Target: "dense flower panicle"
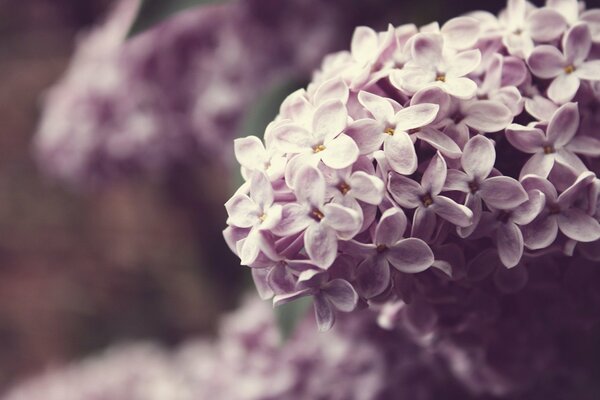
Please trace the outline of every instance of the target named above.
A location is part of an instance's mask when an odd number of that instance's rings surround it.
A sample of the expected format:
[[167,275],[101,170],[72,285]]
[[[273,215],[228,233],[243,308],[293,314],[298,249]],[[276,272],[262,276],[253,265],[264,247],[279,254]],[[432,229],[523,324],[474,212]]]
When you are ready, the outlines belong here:
[[222,322],[219,338],[192,340],[174,350],[168,350],[156,344],[149,343],[115,346],[101,354],[73,364],[63,369],[52,371],[16,386],[2,398],[6,400],[186,400],[210,399],[219,400],[273,400],[280,399],[385,400],[391,398],[426,400],[438,398],[443,392],[446,399],[464,399],[466,395],[442,366],[439,359],[432,358],[404,336],[377,328],[373,319],[367,316],[340,321],[339,325],[327,335],[314,336],[314,323],[306,320],[283,346],[270,307],[257,299],[246,304]]
[[[473,12],[442,24],[392,26],[380,33],[366,27],[357,27],[349,50],[327,56],[307,88],[293,93],[282,103],[279,114],[264,132],[264,143],[254,136],[235,140],[235,153],[247,181],[226,204],[230,216],[224,234],[230,246],[250,268],[261,296],[280,304],[306,295],[314,295],[317,320],[322,331],[331,327],[335,318],[334,308],[342,311],[415,301],[429,307],[431,283],[472,287],[479,283],[468,279],[461,266],[491,256],[500,261],[481,268],[497,267],[499,277],[509,268],[517,271],[549,254],[594,256],[600,237],[598,204],[600,139],[595,122],[599,100],[600,60],[593,46],[600,41],[600,10],[583,10],[575,0],[549,0],[545,7],[537,8],[523,0],[509,0],[507,9],[497,17],[485,12]],[[526,274],[521,281],[500,281],[500,285],[520,287],[526,283]]]
[[139,7],[140,0],[120,0],[105,22],[80,37],[72,62],[66,74],[44,97],[42,118],[35,139],[36,154],[44,171],[61,179],[80,185],[141,171],[162,172],[172,165],[200,159],[214,162],[225,161],[228,166],[233,158],[228,143],[237,136],[246,111],[252,106],[257,96],[268,91],[271,86],[308,76],[323,55],[337,47],[339,29],[344,29],[352,17],[335,15],[336,2],[317,9],[311,3],[293,0],[287,3],[287,8],[259,5],[262,15],[252,0],[195,8],[182,12],[157,26],[130,39],[125,38]]

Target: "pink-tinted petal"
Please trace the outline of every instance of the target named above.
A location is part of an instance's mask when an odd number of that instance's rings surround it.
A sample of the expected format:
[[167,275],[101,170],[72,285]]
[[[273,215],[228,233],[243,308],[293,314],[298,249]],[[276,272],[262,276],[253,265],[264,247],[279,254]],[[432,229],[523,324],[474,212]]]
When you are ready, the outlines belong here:
[[524,203],[520,205],[513,210],[511,214],[511,218],[516,224],[520,225],[524,225],[528,224],[536,218],[540,213],[543,209],[545,205],[545,197],[544,193],[538,190],[532,190],[528,192],[529,199]]
[[585,198],[585,196],[595,178],[595,173],[587,171],[580,174],[572,185],[561,193],[558,197],[557,201],[561,208],[565,209],[569,207],[579,199]]
[[592,61],[588,61],[578,66],[574,73],[579,79],[587,80],[596,81],[600,80],[600,60],[594,60]]
[[318,328],[320,332],[325,332],[331,329],[335,322],[335,315],[331,305],[325,295],[321,293],[314,295],[314,304],[315,316]]
[[254,225],[258,221],[261,211],[255,202],[250,199],[251,198],[244,194],[237,194],[225,203],[225,206],[229,216],[227,223],[240,228],[248,228]]
[[436,104],[439,106],[439,110],[435,119],[432,123],[438,122],[439,121],[446,117],[452,105],[450,96],[445,91],[438,87],[434,86],[428,86],[416,92],[410,101],[410,105],[427,104],[425,103]]
[[563,69],[566,65],[566,61],[564,55],[555,46],[543,45],[537,47],[532,51],[527,60],[532,73],[537,76],[544,79],[553,78],[563,73]]
[[261,299],[266,300],[272,298],[274,294],[273,290],[269,286],[267,281],[267,277],[269,273],[269,268],[252,268],[251,272],[254,284]]
[[322,292],[326,295],[331,304],[337,309],[343,312],[351,312],[356,308],[358,301],[358,295],[350,283],[342,279],[333,279],[322,288]]
[[560,13],[569,23],[573,23],[577,20],[579,12],[579,5],[577,0],[547,0],[546,5],[550,8]]
[[578,23],[569,29],[563,38],[563,46],[565,55],[568,63],[570,64],[579,65],[586,59],[590,51],[592,43],[590,31],[586,23]]
[[276,227],[280,222],[282,218],[283,208],[281,204],[276,204],[263,211],[265,212],[261,217],[261,222],[258,228],[261,230],[270,230]]
[[452,159],[457,159],[462,155],[460,147],[448,136],[437,129],[426,127],[419,130],[415,135],[419,139],[429,144],[445,156]]
[[313,121],[312,125],[313,131],[313,135],[317,141],[326,142],[332,139],[342,132],[346,126],[348,117],[346,107],[342,101],[335,99],[326,101],[317,108],[313,117]]
[[256,261],[259,255],[261,248],[261,241],[263,238],[261,234],[256,230],[251,230],[248,236],[243,240],[238,243],[238,251],[240,259],[240,263],[243,265],[250,265]]
[[523,152],[532,154],[540,151],[543,147],[546,140],[544,133],[539,128],[528,127],[516,124],[510,124],[506,130],[506,136],[508,140],[514,147]]
[[482,182],[480,188],[480,194],[483,200],[490,206],[497,209],[512,209],[527,201],[528,196],[520,183],[512,178],[504,176],[498,176],[489,178]]
[[[296,289],[296,279],[290,271],[286,268],[285,264],[281,263],[277,263],[274,267],[271,268],[269,273],[267,277],[269,287],[277,294],[293,293]],[[257,268],[252,269],[257,271]]]
[[311,141],[313,140],[309,132],[305,129],[295,124],[289,123],[275,128],[272,133],[274,141],[274,145],[279,148],[282,152],[291,153],[289,154],[298,153],[304,151],[311,146]]
[[573,99],[578,90],[580,86],[580,79],[576,75],[572,73],[573,74],[562,74],[558,76],[553,80],[548,89],[548,97],[553,101],[559,104],[565,103]]
[[465,117],[463,122],[470,127],[478,131],[487,133],[499,131],[506,128],[513,120],[512,112],[503,104],[497,101],[489,100],[480,100],[470,104],[464,109]]
[[272,205],[274,201],[274,195],[273,188],[269,179],[264,173],[258,171],[253,173],[250,183],[250,195],[253,201],[259,206],[260,210],[264,211]]
[[390,176],[388,184],[388,189],[394,200],[403,207],[414,208],[421,205],[421,197],[424,193],[423,188],[418,183],[411,179],[401,175],[392,173]]
[[343,133],[335,138],[325,143],[326,148],[321,153],[322,160],[325,165],[331,168],[338,169],[343,169],[353,164],[358,159],[359,153],[359,149],[356,143],[348,136]]
[[600,139],[589,136],[578,135],[573,138],[567,145],[567,149],[574,153],[592,156],[596,157],[600,156]]
[[436,65],[442,61],[443,39],[442,35],[433,33],[420,33],[415,36],[412,42],[412,46],[411,51],[413,60],[420,65],[430,67]]
[[308,210],[301,205],[294,203],[288,203],[283,206],[281,220],[272,230],[273,233],[279,236],[283,236],[283,237],[292,235],[302,231],[308,227],[313,221],[308,214]]
[[524,100],[520,92],[517,88],[513,86],[504,87],[490,95],[490,99],[494,101],[498,102],[502,104],[509,109],[512,115],[516,116],[522,113],[524,105]]
[[466,197],[465,206],[471,210],[473,214],[472,220],[472,224],[466,227],[457,227],[457,232],[460,237],[465,238],[471,236],[476,230],[481,231],[481,229],[478,229],[481,219],[483,215],[483,204],[480,196],[477,194],[468,193]]
[[390,76],[390,82],[397,88],[412,94],[429,85],[435,82],[436,75],[434,70],[419,68],[410,68],[406,67],[402,70],[394,70]]
[[310,295],[309,289],[304,289],[299,291],[292,293],[278,295],[274,296],[273,301],[273,306],[276,307],[286,304],[307,296]]
[[356,171],[351,177],[349,183],[351,195],[358,200],[362,201],[369,204],[378,205],[382,202],[385,186],[382,180],[375,176],[370,175],[362,171]]
[[554,154],[544,154],[542,151],[531,156],[530,158],[521,169],[520,179],[530,174],[537,175],[543,178],[547,178],[554,165],[555,159]]
[[468,78],[462,77],[447,77],[445,82],[440,86],[449,94],[457,98],[466,100],[474,97],[477,91],[477,84],[472,80]]
[[411,236],[419,238],[426,241],[430,240],[437,226],[437,219],[435,213],[431,207],[418,207],[415,211],[413,218],[413,223],[411,232]]
[[338,241],[336,233],[334,229],[323,223],[312,223],[306,230],[304,235],[305,249],[312,262],[324,269],[329,268],[333,263],[337,255]]
[[517,57],[511,56],[503,57],[501,83],[501,87],[512,86],[519,86],[527,79],[528,75],[528,69],[524,61]]
[[577,174],[587,171],[587,167],[580,158],[571,151],[566,148],[563,148],[556,151],[555,156],[555,161],[561,165],[566,167],[570,170]]
[[454,18],[445,23],[441,29],[441,32],[445,40],[446,44],[456,49],[465,49],[474,46],[478,39],[481,31],[481,24],[476,18],[466,16],[464,17],[460,17]]
[[390,208],[383,213],[378,224],[377,224],[374,237],[376,245],[383,245],[390,247],[401,239],[404,235],[407,225],[407,219],[401,208]]
[[466,227],[472,224],[473,212],[465,206],[458,204],[452,200],[444,196],[436,196],[434,202],[430,207],[437,215],[455,225],[462,227]]
[[464,170],[469,176],[483,180],[490,174],[494,165],[496,156],[495,152],[494,145],[489,139],[481,135],[476,135],[468,141],[463,150],[463,155],[461,158],[461,164]]
[[327,101],[332,99],[340,100],[345,104],[347,103],[349,95],[349,91],[348,87],[344,81],[341,78],[337,77],[328,80],[322,83],[319,87],[315,93],[314,98],[314,103],[318,105],[322,104]]
[[350,124],[345,133],[354,140],[359,149],[360,154],[365,155],[370,154],[378,150],[380,150],[385,138],[384,129],[385,131],[385,126],[381,123],[375,120],[369,119],[359,119]]
[[524,227],[523,234],[525,245],[529,248],[534,250],[546,248],[554,242],[558,233],[558,225],[556,217],[552,216],[541,216],[532,222]]
[[391,123],[393,120],[395,112],[393,107],[389,100],[385,98],[369,92],[364,91],[360,91],[358,95],[358,99],[361,105],[366,108],[377,121],[384,123]]
[[394,119],[396,123],[395,131],[407,131],[425,126],[435,120],[440,107],[439,105],[431,103],[424,103],[410,106],[399,111],[395,115]]
[[567,103],[560,107],[553,116],[548,126],[546,135],[550,143],[553,143],[557,147],[561,147],[570,142],[570,141],[575,135],[579,126],[579,113],[577,103]]
[[567,26],[565,19],[562,15],[553,10],[546,8],[540,8],[542,9],[535,10],[530,13],[527,19],[528,29],[530,36],[535,40],[539,42],[548,42],[559,37],[565,30]]
[[387,158],[388,163],[393,170],[401,174],[410,175],[416,171],[418,161],[414,145],[409,135],[405,132],[400,131],[385,139],[384,144],[384,152]]
[[546,122],[550,120],[558,108],[558,106],[550,100],[545,97],[539,95],[535,95],[532,99],[525,99],[525,108],[528,113],[538,120]]
[[569,238],[581,242],[591,242],[600,239],[600,223],[595,219],[579,209],[572,208],[564,211],[558,215],[558,225],[562,233]]
[[295,177],[294,187],[296,196],[299,202],[315,207],[319,207],[324,203],[326,186],[324,178],[322,174],[318,169],[311,166],[303,166],[298,172]]
[[587,23],[591,33],[592,39],[596,43],[600,42],[600,9],[592,9],[583,12],[580,16],[580,20]]
[[522,232],[515,223],[507,223],[505,224],[499,224],[497,232],[497,244],[499,256],[501,261],[507,268],[511,268],[517,265],[521,259],[523,252],[523,247],[524,245]]
[[355,29],[351,43],[351,52],[354,59],[362,63],[366,63],[372,61],[376,54],[378,47],[378,40],[377,33],[371,28],[363,26],[360,26]]
[[369,257],[360,263],[357,269],[357,282],[361,295],[368,299],[376,296],[384,292],[390,284],[390,269],[389,264],[386,258],[382,256],[377,256],[373,257]]
[[447,174],[446,181],[444,185],[444,190],[449,191],[458,191],[466,193],[470,191],[469,182],[469,178],[467,174],[461,171],[453,169],[449,169],[451,170],[447,170]]
[[434,256],[432,251],[428,245],[422,240],[415,238],[408,238],[400,241],[388,249],[385,254],[391,265],[401,272],[410,273],[416,273],[421,272],[429,268],[434,263]]
[[433,196],[439,194],[443,189],[447,174],[447,165],[443,157],[438,152],[432,159],[423,174],[421,183],[423,190]]
[[348,240],[355,236],[361,226],[362,222],[361,215],[356,211],[350,208],[339,205],[339,204],[330,203],[323,206],[324,217],[321,224],[326,224],[338,232],[338,236],[342,239]]
[[556,202],[558,196],[555,186],[546,179],[539,176],[533,175],[529,175],[521,179],[521,183],[525,189],[528,193],[532,191],[537,190],[541,191],[546,197],[549,202]]
[[242,166],[251,170],[263,168],[267,160],[267,156],[264,145],[260,139],[255,136],[248,136],[248,137],[236,139],[234,141],[234,150],[236,159]]
[[470,73],[478,67],[481,62],[481,52],[477,49],[464,51],[459,53],[455,56],[449,61],[449,67],[446,72],[447,76],[456,77],[461,77],[466,75]]

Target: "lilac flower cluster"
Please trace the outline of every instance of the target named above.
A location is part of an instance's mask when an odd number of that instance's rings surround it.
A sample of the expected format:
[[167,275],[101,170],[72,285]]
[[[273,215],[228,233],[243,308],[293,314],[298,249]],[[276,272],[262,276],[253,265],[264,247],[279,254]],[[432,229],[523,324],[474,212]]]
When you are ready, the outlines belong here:
[[[70,67],[63,78],[44,96],[42,117],[35,139],[35,148],[40,164],[46,172],[68,182],[83,185],[141,171],[162,173],[171,166],[198,160],[202,162],[221,162],[228,167],[233,156],[226,144],[236,137],[246,112],[260,95],[272,86],[308,75],[324,54],[334,49],[338,40],[338,33],[348,22],[334,14],[336,3],[317,9],[309,2],[292,0],[285,7],[261,7],[262,14],[257,13],[251,0],[194,8],[181,13],[127,41],[126,36],[140,4],[140,0],[120,0],[105,22],[80,37]],[[303,41],[295,40],[301,34]]]
[[[462,264],[475,262],[482,271],[498,263],[486,263],[490,256],[499,260],[499,269],[521,271],[525,264],[550,253],[595,255],[600,233],[597,202],[600,182],[596,177],[600,147],[595,114],[600,96],[600,58],[596,49],[600,41],[600,10],[583,10],[577,0],[550,0],[539,9],[522,0],[508,0],[508,7],[498,16],[478,11],[440,24],[391,26],[384,33],[358,26],[352,39],[351,50],[328,55],[308,88],[293,93],[282,103],[278,117],[265,129],[264,142],[253,136],[235,140],[235,153],[247,181],[226,204],[229,215],[224,235],[233,251],[250,267],[261,296],[273,299],[275,306],[305,296],[314,296],[316,316],[321,330],[328,330],[334,323],[336,310],[348,312],[360,307],[424,299],[431,280],[457,286],[470,285]],[[525,281],[502,282],[520,288]],[[418,313],[426,326],[428,313]]]
[[313,321],[306,321],[289,341],[282,347],[272,311],[264,302],[254,301],[247,303],[222,323],[219,338],[193,340],[174,350],[168,350],[159,345],[148,343],[115,346],[101,354],[73,364],[63,369],[52,371],[16,386],[2,398],[6,400],[36,399],[53,400],[186,400],[199,399],[232,400],[319,399],[370,400],[394,398],[425,400],[440,398],[467,398],[437,360],[433,359],[404,337],[377,329],[372,318],[360,318],[344,321],[327,335],[315,336]]

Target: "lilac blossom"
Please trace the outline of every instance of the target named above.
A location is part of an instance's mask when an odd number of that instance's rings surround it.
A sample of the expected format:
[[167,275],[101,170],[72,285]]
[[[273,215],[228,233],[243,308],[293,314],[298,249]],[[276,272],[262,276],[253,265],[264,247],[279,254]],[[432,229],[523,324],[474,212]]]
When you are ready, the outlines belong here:
[[596,81],[600,80],[600,60],[587,61],[592,44],[590,31],[587,23],[581,23],[570,28],[563,38],[563,52],[559,51],[556,47],[548,45],[538,46],[533,50],[528,59],[528,63],[533,74],[543,79],[553,79],[548,88],[548,97],[555,102],[561,104],[572,100],[580,86],[581,80]]

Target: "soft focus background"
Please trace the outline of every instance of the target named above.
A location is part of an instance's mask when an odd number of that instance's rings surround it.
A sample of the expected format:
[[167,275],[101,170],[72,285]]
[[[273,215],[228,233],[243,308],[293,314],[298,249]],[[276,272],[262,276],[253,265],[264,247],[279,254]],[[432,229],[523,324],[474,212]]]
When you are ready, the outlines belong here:
[[[362,23],[381,29],[387,24],[438,22],[476,8],[496,12],[504,6],[505,0],[479,1],[324,0],[303,2],[296,0],[240,0],[235,13],[215,10],[215,19],[178,17],[158,26],[169,39],[162,43],[147,38],[154,33],[147,31],[131,40],[145,43],[149,56],[136,76],[160,99],[178,99],[172,107],[150,108],[148,124],[169,140],[152,142],[158,149],[143,149],[133,166],[124,161],[108,172],[104,152],[79,173],[71,170],[62,153],[40,157],[32,143],[41,116],[44,93],[65,73],[80,35],[102,21],[116,3],[110,0],[0,0],[0,389],[23,378],[126,339],[152,339],[173,345],[189,337],[214,331],[217,317],[236,303],[247,285],[248,275],[227,248],[220,234],[226,217],[222,206],[235,186],[236,173],[230,164],[232,137],[258,133],[275,113],[274,103],[309,79],[309,74],[325,53],[348,47],[353,27]],[[161,61],[177,58],[190,76],[208,76],[213,83],[225,64],[232,70],[219,76],[222,86],[200,84],[190,89],[180,79],[172,86],[161,73]],[[171,156],[146,168],[150,153],[181,139],[172,133],[180,130],[198,139],[190,146],[184,139]],[[140,29],[152,24],[163,10],[160,4],[136,26]],[[259,27],[240,33],[234,26],[246,20]],[[86,121],[69,121],[70,113],[60,114],[61,123],[86,126]],[[164,119],[187,120],[198,122],[184,128]],[[238,39],[246,34],[259,39],[262,43],[246,43]],[[147,104],[134,102],[126,112],[134,114]],[[227,28],[229,33],[212,37],[211,31]],[[111,124],[96,134],[110,136]],[[228,44],[203,53],[216,42]],[[179,96],[183,88],[191,91],[182,101]],[[223,92],[238,87],[228,98]],[[301,54],[295,44],[305,43]],[[78,129],[70,129],[69,135],[78,135]],[[240,72],[255,71],[249,78]],[[87,74],[86,79],[94,80],[96,74]],[[183,33],[170,34],[181,27]]]

